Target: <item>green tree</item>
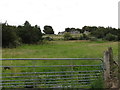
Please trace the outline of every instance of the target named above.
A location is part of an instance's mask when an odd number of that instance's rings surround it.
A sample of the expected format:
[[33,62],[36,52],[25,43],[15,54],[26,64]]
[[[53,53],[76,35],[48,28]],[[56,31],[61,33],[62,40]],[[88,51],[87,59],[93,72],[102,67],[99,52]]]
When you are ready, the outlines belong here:
[[40,27],[36,26],[38,25],[33,26],[32,27],[28,21],[27,20],[24,24],[24,26],[18,26],[18,34],[21,38],[23,43],[29,44],[33,44],[39,42],[41,39],[42,41],[42,35]]
[[85,32],[81,29],[78,28],[75,30],[81,32],[79,33],[83,33]]
[[91,35],[97,38],[102,38],[102,39],[106,36],[107,32],[107,30],[103,27],[97,27],[99,28],[91,32]]
[[69,28],[65,28],[65,32],[70,32],[72,30]]
[[44,25],[44,30],[42,31],[46,34],[54,34],[54,30],[53,30],[52,26],[50,26],[46,25],[45,27]]
[[17,46],[20,45],[20,39],[17,35],[16,32],[17,28],[14,26],[7,25],[5,22],[3,25],[2,23],[2,47],[7,47],[12,48]]
[[24,26],[25,27],[31,27],[31,24],[27,21],[25,21]]

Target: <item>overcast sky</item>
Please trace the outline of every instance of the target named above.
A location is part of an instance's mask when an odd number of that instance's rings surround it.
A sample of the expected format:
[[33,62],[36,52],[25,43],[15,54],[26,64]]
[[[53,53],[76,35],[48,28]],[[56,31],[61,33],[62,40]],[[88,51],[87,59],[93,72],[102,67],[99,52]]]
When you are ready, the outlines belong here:
[[33,25],[37,25],[40,26],[41,30],[43,30],[44,25],[51,25],[56,33],[63,31],[68,27],[81,28],[86,25],[89,26],[102,26],[106,27],[109,26],[113,27],[118,28],[118,1],[120,0],[0,0],[0,22],[5,22],[7,19],[8,24],[13,25],[22,25],[26,20],[30,22],[32,26]]

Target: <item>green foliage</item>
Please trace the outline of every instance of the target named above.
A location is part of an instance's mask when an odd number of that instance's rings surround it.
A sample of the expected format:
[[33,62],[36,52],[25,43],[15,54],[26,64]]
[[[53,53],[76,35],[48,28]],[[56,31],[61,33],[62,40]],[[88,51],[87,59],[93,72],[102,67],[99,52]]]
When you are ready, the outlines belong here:
[[86,31],[91,32],[95,31],[97,28],[96,26],[84,26],[82,29],[82,31]]
[[44,26],[44,28],[43,32],[46,34],[54,34],[54,30],[53,30],[52,26],[46,26],[48,25]]
[[85,34],[82,34],[79,39],[82,40],[88,40],[89,38],[89,36]]
[[27,27],[31,27],[31,24],[27,21],[25,21],[24,26]]
[[110,33],[106,35],[105,40],[112,41],[117,41],[117,36],[114,35]]
[[85,33],[84,32],[82,29],[76,28],[65,28],[65,32],[70,32],[77,31],[81,33]]
[[[28,21],[24,21],[26,22],[22,25],[24,26],[17,26],[19,27],[14,26],[6,25],[6,23],[1,25],[3,25],[3,35],[2,37],[3,47],[15,47],[21,44],[21,43],[30,44],[35,44],[39,42],[40,44],[42,40],[43,40],[41,31],[40,27],[36,26],[38,25],[32,26],[31,25]],[[65,28],[65,32],[68,32],[66,33],[62,36],[59,37],[59,38],[56,36],[54,36],[55,40],[63,40],[64,37],[64,40],[89,40],[93,41],[100,40],[117,41],[119,41],[120,39],[120,34],[119,36],[120,29],[116,29],[111,27],[105,27],[107,28],[103,27],[89,26],[85,26],[81,29],[77,28]],[[51,35],[53,34],[54,35],[54,31],[52,27],[53,26],[46,26],[48,25],[44,26],[44,30],[43,30],[46,35],[48,34]],[[51,38],[52,37],[47,37],[43,39],[50,41],[51,41],[53,37]],[[77,35],[79,32],[83,34],[81,36],[77,36]],[[75,34],[74,36],[69,33],[73,32],[73,34],[75,30]],[[89,32],[89,36],[88,34]]]
[[[120,36],[119,34],[120,30],[118,29],[117,29],[110,27],[105,27],[107,28],[100,26],[99,27],[93,26],[85,26],[81,29],[77,28],[78,29],[74,28],[65,28],[65,32],[72,32],[77,31],[85,35],[81,36],[80,35],[80,40],[89,40],[87,39],[93,40],[93,36],[94,37],[97,39],[101,39],[106,40],[113,41],[117,40],[116,41],[120,40],[119,35]],[[108,33],[113,34],[109,37],[113,38],[114,35],[114,39],[111,40],[110,38],[110,40],[107,38],[106,37],[107,34],[110,34]],[[90,34],[90,36],[88,37],[85,36],[86,32]],[[74,39],[78,40],[75,38],[71,38],[71,40],[76,40]],[[118,35],[118,38],[115,37],[117,37]]]
[[99,40],[95,37],[90,37],[90,40],[92,41],[96,41]]
[[83,35],[84,40],[88,40],[89,39],[88,35],[84,34]]
[[17,26],[19,27],[14,26],[6,25],[6,23],[2,24],[2,43],[3,45],[1,46],[6,47],[11,47],[9,48],[15,47],[21,44],[21,43],[30,44],[34,44],[42,40],[42,34],[40,29],[37,25],[33,26],[32,27],[28,21],[27,20],[24,24],[24,26]]
[[[91,31],[91,36],[93,36],[100,39],[100,38],[103,39],[111,41],[118,40],[116,37],[117,37],[118,30],[114,28],[110,27],[105,28],[103,27],[99,27],[95,30]],[[111,38],[111,39],[110,40],[110,38]]]
[[79,37],[72,37],[68,40],[79,40]]
[[69,40],[73,37],[72,36],[69,32],[67,32],[63,35],[64,39],[65,40]]
[[48,37],[50,36],[44,37],[44,40],[50,41],[54,40],[50,37]]
[[39,42],[41,39],[42,41],[42,34],[40,29],[37,25],[35,26],[31,26],[27,20],[24,24],[24,26],[18,26],[18,34],[21,39],[22,39],[22,43],[29,44],[33,44]]
[[[104,40],[114,41],[117,40],[115,41],[120,40],[119,38],[119,32],[120,30],[118,29],[117,29],[110,27],[105,27],[107,28],[100,26],[99,27],[93,26],[85,26],[81,29],[77,28],[78,29],[74,28],[67,28],[66,27],[65,32],[80,31],[78,32],[85,34],[85,32],[89,32],[91,37],[88,38],[84,35],[80,37],[80,40],[87,40],[85,39],[89,40],[87,39],[93,40],[92,36],[93,37],[95,37],[97,39],[104,39],[102,40],[106,39]],[[111,35],[107,36],[107,38],[106,37],[107,33],[108,35],[109,33],[113,35]],[[111,36],[111,39],[109,40],[108,38],[110,38]],[[115,37],[117,37],[118,35],[118,38]]]
[[[98,80],[94,81],[91,86],[91,89],[89,90],[104,90],[104,85],[102,77],[99,77]],[[102,76],[102,75],[101,74],[101,76]]]
[[11,26],[4,24],[2,24],[2,47],[7,47],[12,48],[17,46],[20,45],[20,38],[17,36],[16,31],[16,27],[15,26]]
[[91,32],[91,35],[97,38],[104,38],[106,33],[104,32],[106,32],[104,27],[99,27],[98,29]]

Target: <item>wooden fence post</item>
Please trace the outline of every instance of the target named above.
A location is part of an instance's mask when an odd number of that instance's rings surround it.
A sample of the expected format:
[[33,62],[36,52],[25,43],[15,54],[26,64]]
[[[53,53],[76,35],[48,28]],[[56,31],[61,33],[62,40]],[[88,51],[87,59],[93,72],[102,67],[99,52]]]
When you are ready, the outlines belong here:
[[109,47],[107,51],[104,52],[104,62],[103,60],[104,64],[104,69],[105,67],[104,75],[104,79],[105,83],[104,81],[105,85],[105,88],[118,88],[119,86],[118,81],[118,77],[117,73],[118,75],[117,69],[118,71],[118,67],[116,63],[113,59],[113,52],[111,47]]

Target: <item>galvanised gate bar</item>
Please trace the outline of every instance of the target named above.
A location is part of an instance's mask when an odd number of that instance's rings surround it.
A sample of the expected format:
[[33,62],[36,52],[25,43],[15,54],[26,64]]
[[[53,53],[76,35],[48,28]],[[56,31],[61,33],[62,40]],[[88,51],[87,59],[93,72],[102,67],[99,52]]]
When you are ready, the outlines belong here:
[[9,59],[1,59],[3,64],[1,67],[2,67],[2,75],[1,80],[0,87],[5,88],[91,88],[93,85],[94,87],[95,82],[100,80],[101,77],[103,80],[103,62],[101,58],[11,58]]

